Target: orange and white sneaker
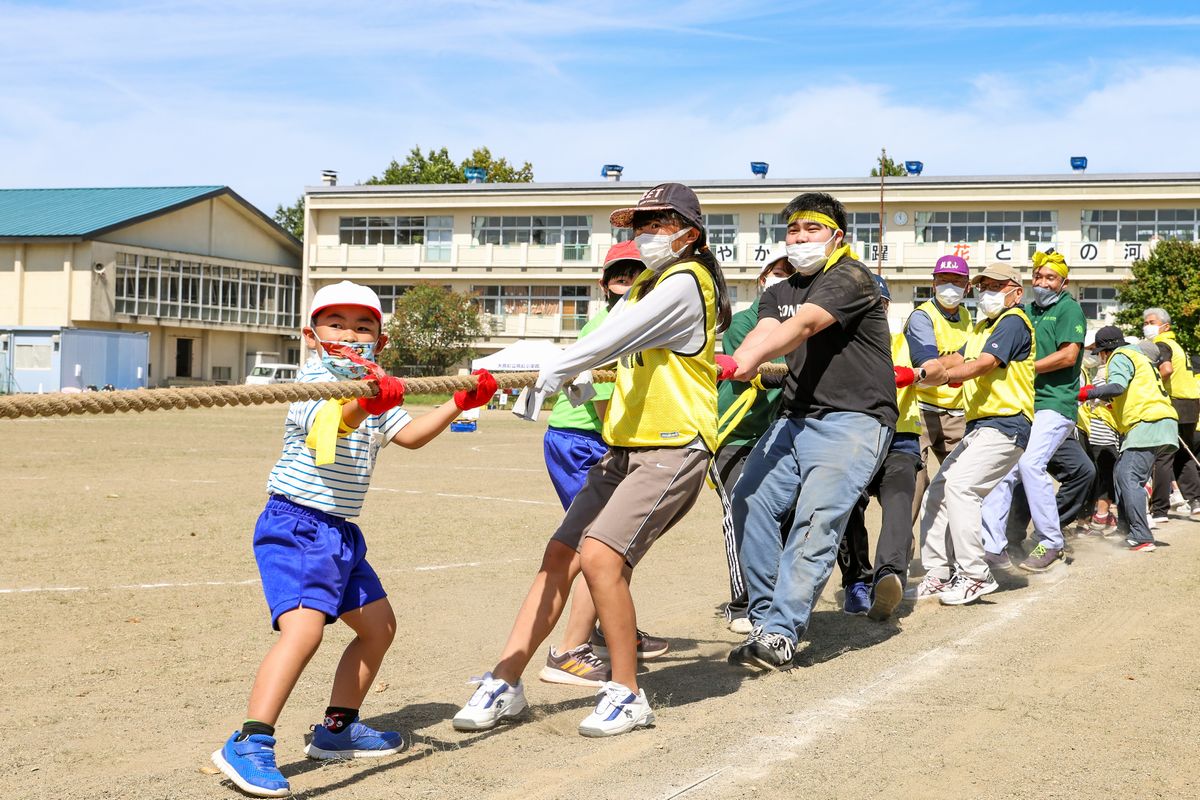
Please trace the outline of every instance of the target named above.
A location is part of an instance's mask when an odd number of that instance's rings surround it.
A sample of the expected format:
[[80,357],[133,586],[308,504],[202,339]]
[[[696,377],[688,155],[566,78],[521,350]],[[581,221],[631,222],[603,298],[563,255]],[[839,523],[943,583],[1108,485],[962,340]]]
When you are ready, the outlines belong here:
[[572,685],[600,687],[610,680],[611,675],[609,666],[594,654],[592,643],[585,643],[560,655],[552,646],[548,654],[546,664],[539,673],[539,679],[544,682]]

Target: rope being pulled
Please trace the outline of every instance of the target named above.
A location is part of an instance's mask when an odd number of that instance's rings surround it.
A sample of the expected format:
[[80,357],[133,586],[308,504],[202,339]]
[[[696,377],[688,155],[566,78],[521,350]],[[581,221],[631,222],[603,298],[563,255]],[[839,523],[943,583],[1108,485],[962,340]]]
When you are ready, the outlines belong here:
[[[214,386],[131,390],[108,392],[25,394],[0,397],[0,418],[44,417],[154,410],[254,405],[336,398],[371,397],[378,392],[376,384],[373,380],[316,382],[261,385]],[[404,378],[407,394],[449,393],[476,388],[476,376],[454,376]],[[500,389],[516,389],[531,385],[536,381],[537,372],[508,372],[493,374]],[[592,371],[593,382],[613,382],[615,371]],[[778,365],[764,365],[762,372],[784,369]]]

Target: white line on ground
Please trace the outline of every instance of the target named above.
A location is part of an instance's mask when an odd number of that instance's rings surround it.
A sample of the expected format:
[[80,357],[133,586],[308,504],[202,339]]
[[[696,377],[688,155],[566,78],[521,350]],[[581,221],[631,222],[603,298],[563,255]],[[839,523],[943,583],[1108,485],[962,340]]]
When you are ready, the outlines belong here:
[[[1068,577],[1068,570],[1064,566],[1054,581],[1043,584],[1019,599],[1006,600],[1005,604],[996,608],[993,617],[952,642],[929,650],[898,668],[885,669],[865,685],[822,702],[792,717],[783,733],[751,737],[724,755],[730,761],[717,771],[668,796],[664,800],[672,800],[703,786],[705,790],[715,790],[716,785],[730,782],[743,783],[766,776],[774,765],[797,758],[819,739],[835,734],[841,728],[851,723],[860,712],[883,705],[890,699],[923,685],[964,655],[972,652],[971,646],[980,639],[1015,621],[1031,606],[1043,600],[1048,591]],[[723,771],[725,775],[721,780],[709,782]]]
[[[560,504],[553,502],[514,498],[475,495],[438,492],[432,492],[432,496],[459,499],[468,499],[523,504],[556,506]],[[397,489],[385,487],[370,487],[369,491],[412,494],[427,494],[423,491],[408,489]]]

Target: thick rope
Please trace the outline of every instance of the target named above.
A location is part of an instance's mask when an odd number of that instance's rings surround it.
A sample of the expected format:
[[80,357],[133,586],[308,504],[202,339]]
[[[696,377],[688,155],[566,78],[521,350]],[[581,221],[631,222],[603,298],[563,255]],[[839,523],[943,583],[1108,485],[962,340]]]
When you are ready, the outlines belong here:
[[[209,407],[241,406],[340,398],[370,397],[377,393],[376,383],[370,380],[326,382],[146,389],[106,392],[23,394],[0,397],[0,418],[41,417]],[[441,394],[474,389],[477,383],[475,375],[404,378],[407,394]],[[532,385],[537,379],[537,372],[506,372],[493,374],[500,389],[514,389]],[[592,371],[593,382],[611,382],[616,379],[614,371]],[[779,365],[765,365],[761,372],[785,369]]]

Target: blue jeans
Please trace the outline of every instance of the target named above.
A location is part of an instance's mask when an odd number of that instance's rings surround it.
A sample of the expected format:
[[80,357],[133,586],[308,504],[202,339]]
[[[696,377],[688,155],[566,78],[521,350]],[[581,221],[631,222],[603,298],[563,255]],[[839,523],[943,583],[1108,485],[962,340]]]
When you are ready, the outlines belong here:
[[[839,411],[820,418],[780,418],[766,431],[750,455],[733,492],[731,514],[749,598],[749,619],[767,633],[778,633],[796,642],[808,626],[811,610],[831,574],[841,538],[852,509],[878,469],[890,443],[892,431],[865,414]],[[780,539],[780,523],[794,507],[795,517],[785,542]]]

